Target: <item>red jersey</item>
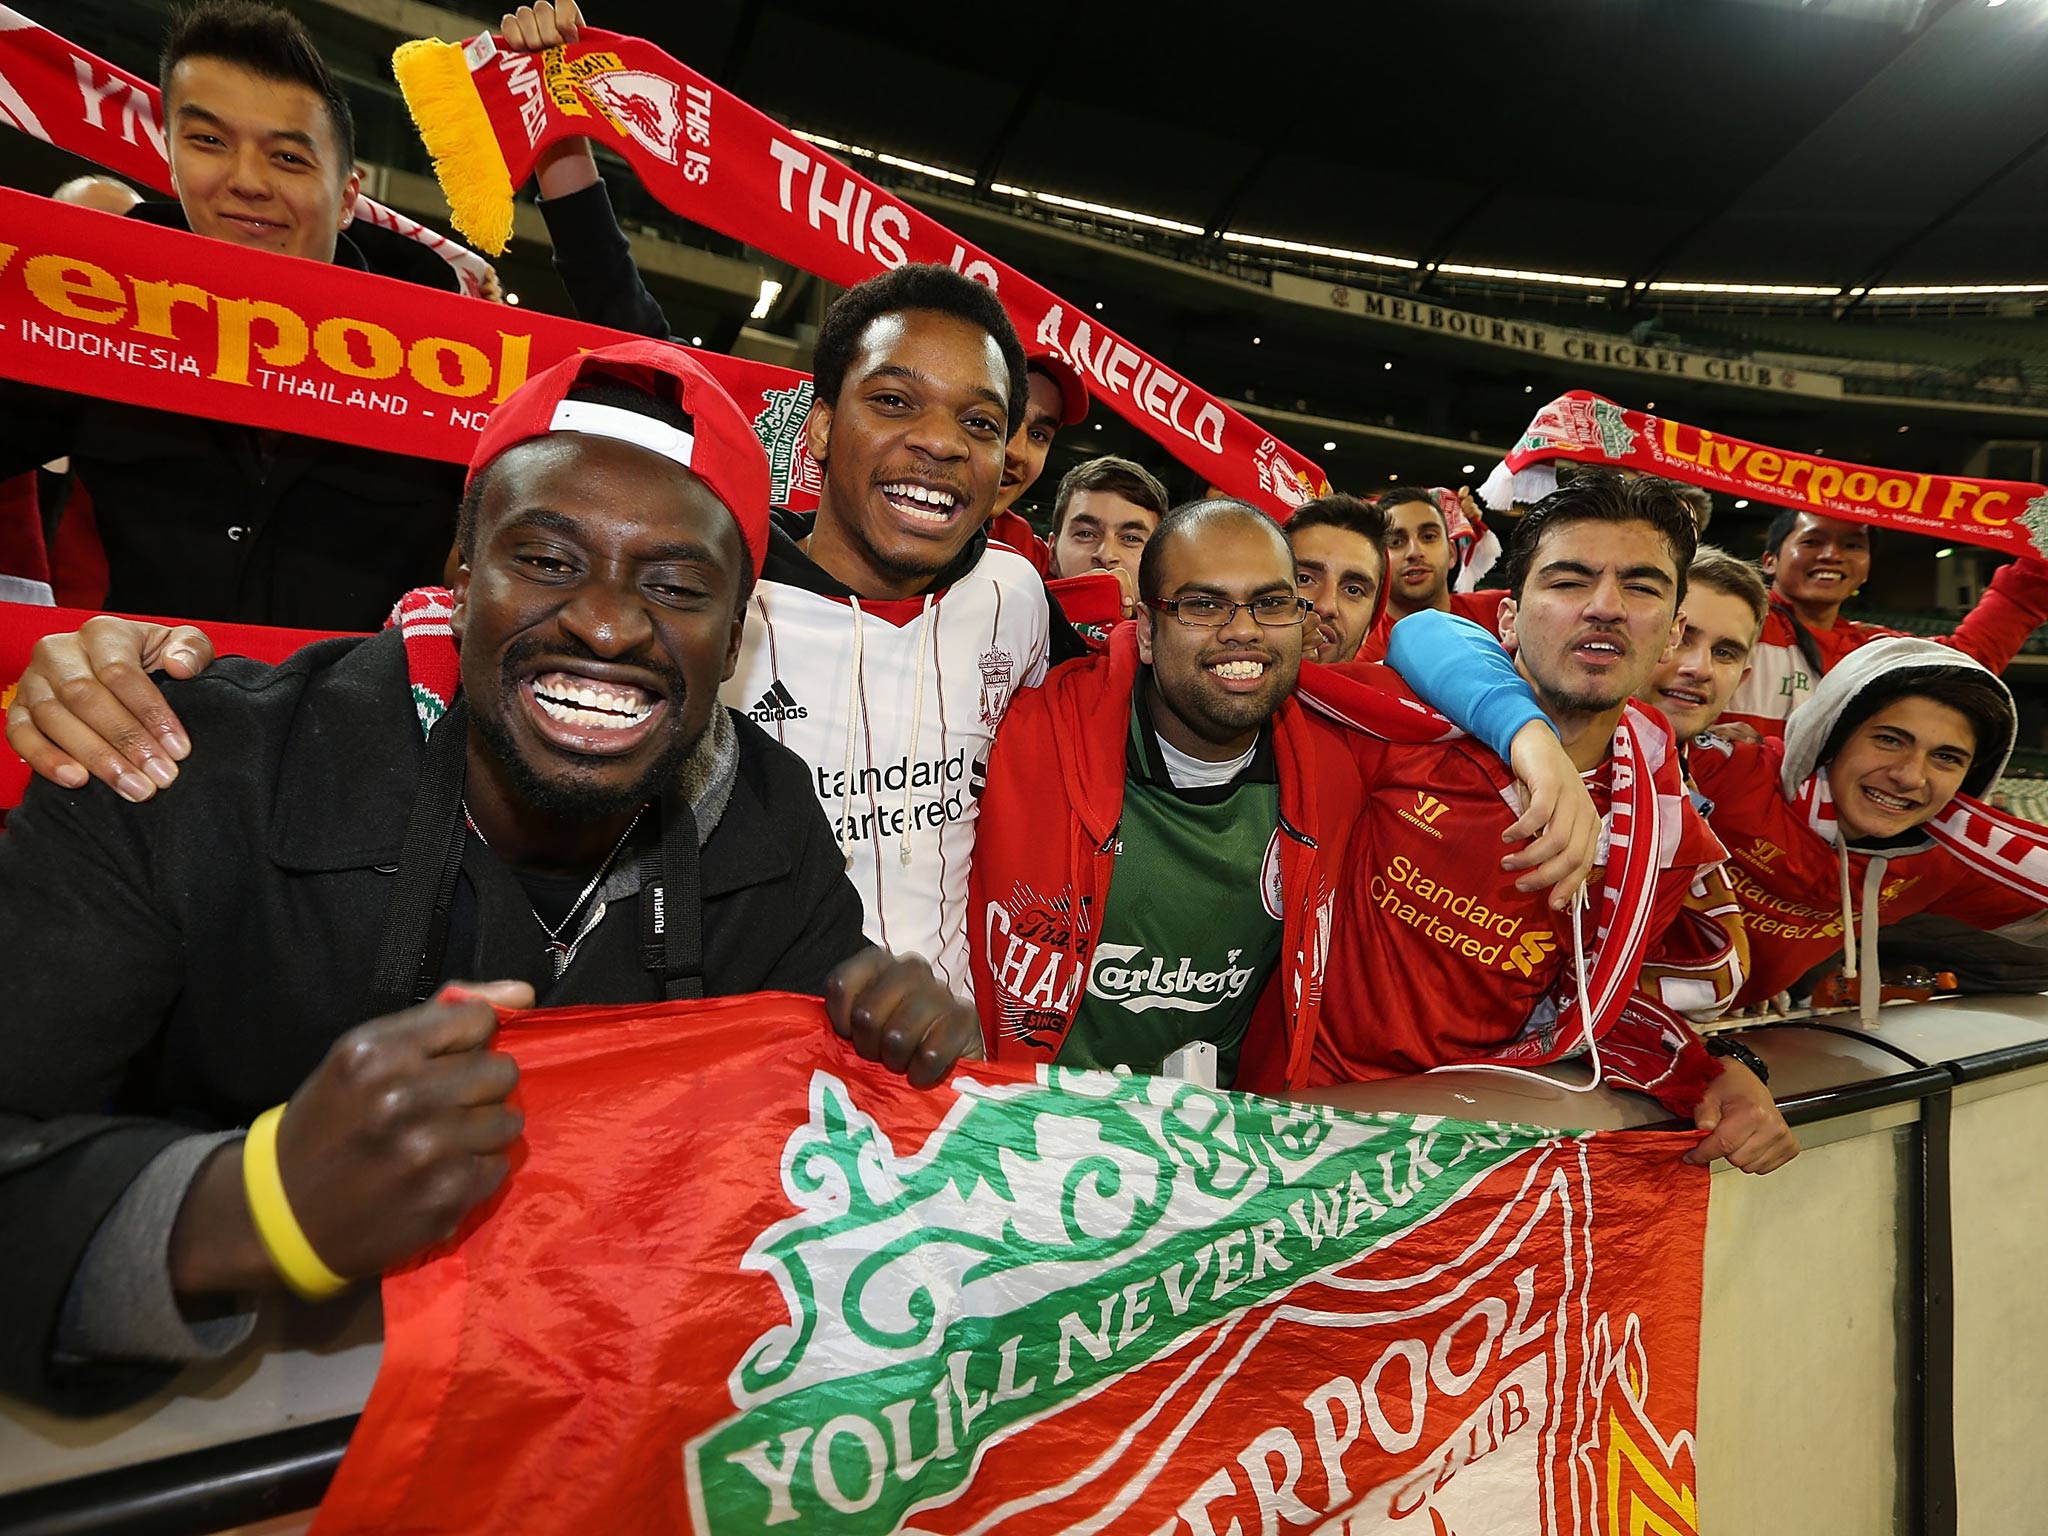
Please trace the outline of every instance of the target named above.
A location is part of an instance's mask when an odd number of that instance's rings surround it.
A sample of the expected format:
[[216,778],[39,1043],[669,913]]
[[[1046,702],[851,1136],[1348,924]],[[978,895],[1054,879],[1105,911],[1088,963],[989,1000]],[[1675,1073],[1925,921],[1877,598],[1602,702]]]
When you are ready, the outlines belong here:
[[[1540,1026],[1573,952],[1572,915],[1550,910],[1547,892],[1521,893],[1499,862],[1512,848],[1501,835],[1518,817],[1511,771],[1470,738],[1412,746],[1353,733],[1352,744],[1365,789],[1365,806],[1346,854],[1337,921],[1332,935],[1328,988],[1309,1076],[1316,1083],[1380,1078],[1496,1056]],[[1695,885],[1724,857],[1721,846],[1684,794],[1660,795],[1659,865],[1647,928],[1649,957],[1671,952],[1683,965],[1705,957],[1695,949],[1730,946],[1727,935],[1703,941],[1704,930],[1679,918]],[[1651,1090],[1675,1108],[1690,1108],[1715,1067],[1689,1033],[1659,1053],[1668,1068],[1676,1055],[1695,1053],[1670,1085]],[[1585,778],[1597,808],[1609,812],[1610,764]],[[1396,692],[1405,691],[1397,675],[1381,667],[1343,671]],[[1611,1034],[1640,1034],[1641,1018],[1625,1018]],[[1643,1084],[1664,1074],[1619,1074]],[[1582,921],[1589,949],[1594,928],[1590,914]]]
[[[1451,592],[1449,611],[1456,616],[1466,618],[1480,625],[1490,635],[1498,636],[1499,606],[1510,594],[1503,589],[1471,592]],[[1385,661],[1392,628],[1395,618],[1390,607],[1383,607],[1354,660],[1363,663],[1381,663]]]

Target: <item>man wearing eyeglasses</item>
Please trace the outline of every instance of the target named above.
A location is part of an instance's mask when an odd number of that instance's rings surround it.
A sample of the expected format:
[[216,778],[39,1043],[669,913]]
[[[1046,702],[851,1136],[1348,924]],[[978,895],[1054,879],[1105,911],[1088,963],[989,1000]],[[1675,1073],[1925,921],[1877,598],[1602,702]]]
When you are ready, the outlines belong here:
[[[991,756],[969,898],[970,957],[989,1056],[1156,1073],[1170,1054],[1197,1040],[1216,1046],[1220,1084],[1265,1091],[1304,1082],[1319,1011],[1336,880],[1362,798],[1358,770],[1344,734],[1294,702],[1309,609],[1298,593],[1294,557],[1278,525],[1246,504],[1217,498],[1178,508],[1161,523],[1140,560],[1138,621],[1113,631],[1107,654],[1063,665],[1014,699]],[[1577,790],[1577,773],[1532,705],[1505,730],[1525,778]],[[1518,856],[1551,881],[1583,875],[1592,855],[1559,827]]]

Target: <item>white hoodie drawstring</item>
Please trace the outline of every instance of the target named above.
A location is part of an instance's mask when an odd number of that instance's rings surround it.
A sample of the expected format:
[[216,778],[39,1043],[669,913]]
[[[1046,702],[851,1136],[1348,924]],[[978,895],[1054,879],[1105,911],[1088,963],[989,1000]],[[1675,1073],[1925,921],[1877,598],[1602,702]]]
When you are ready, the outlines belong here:
[[1848,850],[1838,825],[1836,836],[1838,853],[1841,911],[1843,930],[1844,979],[1854,980],[1859,974]]
[[858,596],[848,598],[854,616],[852,652],[847,713],[847,728],[841,809],[836,826],[837,840],[846,868],[851,868],[852,787],[854,782],[855,751],[859,727],[860,688],[862,668],[862,610]]
[[914,698],[912,724],[906,767],[902,809],[902,829],[899,844],[899,862],[907,867],[912,861],[911,832],[912,786],[917,758],[924,698],[924,674],[928,642],[935,603],[933,595],[927,592],[921,612],[919,637],[913,680]]
[[1889,859],[1872,855],[1867,862],[1863,885],[1860,944],[1853,898],[1847,844],[1838,827],[1837,840],[1843,931],[1844,979],[1859,980],[1858,995],[1859,1022],[1867,1027],[1875,1023],[1880,1005],[1882,985],[1878,944],[1882,883]]
[[1873,856],[1867,864],[1863,889],[1861,964],[1863,983],[1859,990],[1859,1021],[1867,1028],[1875,1023],[1881,1001],[1882,981],[1878,950],[1879,920],[1879,899],[1888,859]]

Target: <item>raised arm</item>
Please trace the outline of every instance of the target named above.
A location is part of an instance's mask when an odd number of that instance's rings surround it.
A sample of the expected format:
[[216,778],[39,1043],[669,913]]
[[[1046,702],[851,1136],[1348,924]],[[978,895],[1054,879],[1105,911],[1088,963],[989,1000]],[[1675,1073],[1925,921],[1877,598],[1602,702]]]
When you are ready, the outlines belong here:
[[2048,564],[2028,555],[2001,566],[1973,609],[1943,642],[1973,657],[1994,672],[2004,671],[2036,628],[2048,622]]
[[[554,245],[553,263],[579,319],[621,331],[667,341],[672,335],[664,313],[644,283],[599,172],[589,140],[576,135],[544,150],[535,166],[539,206]],[[577,41],[584,19],[576,0],[541,1],[502,15],[496,34],[508,52],[540,52]]]

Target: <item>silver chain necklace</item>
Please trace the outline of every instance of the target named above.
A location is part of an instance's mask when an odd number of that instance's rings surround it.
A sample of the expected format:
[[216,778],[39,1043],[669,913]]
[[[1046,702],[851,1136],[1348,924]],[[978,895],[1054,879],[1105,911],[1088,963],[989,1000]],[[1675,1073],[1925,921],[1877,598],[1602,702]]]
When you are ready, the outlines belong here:
[[[634,815],[627,827],[559,924],[551,928],[529,904],[530,912],[547,937],[546,950],[552,961],[555,974],[558,979],[564,972],[582,935],[566,942],[561,936],[568,931],[585,904],[607,875],[645,811],[644,804]],[[488,850],[490,843],[477,825],[464,797],[458,799],[467,828]]]

